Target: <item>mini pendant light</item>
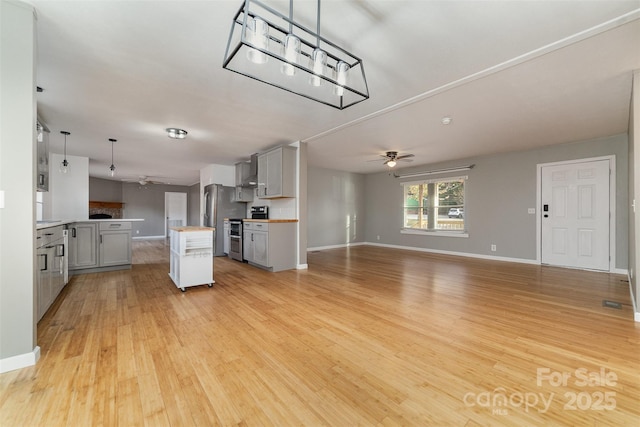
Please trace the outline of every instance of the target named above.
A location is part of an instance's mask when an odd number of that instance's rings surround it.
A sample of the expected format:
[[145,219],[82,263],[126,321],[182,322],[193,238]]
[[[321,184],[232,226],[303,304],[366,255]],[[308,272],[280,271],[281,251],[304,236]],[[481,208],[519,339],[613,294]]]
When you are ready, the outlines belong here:
[[290,0],[289,10],[290,14],[289,32],[285,37],[282,46],[282,55],[286,60],[281,67],[281,72],[285,75],[290,76],[294,76],[296,71],[295,67],[290,64],[299,63],[299,58],[301,51],[301,42],[299,38],[293,34],[293,0]]
[[349,65],[344,61],[340,61],[336,64],[335,73],[335,79],[338,83],[338,85],[334,87],[334,93],[339,96],[343,96],[344,92],[344,85],[346,85],[347,73],[349,69]]
[[61,131],[60,133],[64,135],[64,156],[63,160],[60,165],[60,169],[59,167],[60,172],[64,174],[68,173],[69,169],[69,163],[66,158],[66,154],[67,136],[71,133],[67,131]]
[[[252,45],[260,49],[268,50],[269,40],[268,25],[261,17],[255,16],[257,17],[247,19],[247,27],[246,38]],[[254,48],[247,50],[247,59],[256,64],[265,64],[268,60],[268,56],[264,53]]]
[[114,156],[113,151],[114,143],[118,140],[111,138],[108,140],[111,142],[112,148],[112,160],[111,164],[109,168],[110,172],[110,176],[114,177],[116,168],[114,165]]
[[327,64],[327,53],[320,49],[320,0],[318,0],[317,7],[317,28],[316,37],[317,35],[316,44],[318,46],[314,49],[310,58],[310,67],[315,75],[311,76],[309,81],[312,86],[319,87],[321,84],[322,79],[317,76],[323,75]]

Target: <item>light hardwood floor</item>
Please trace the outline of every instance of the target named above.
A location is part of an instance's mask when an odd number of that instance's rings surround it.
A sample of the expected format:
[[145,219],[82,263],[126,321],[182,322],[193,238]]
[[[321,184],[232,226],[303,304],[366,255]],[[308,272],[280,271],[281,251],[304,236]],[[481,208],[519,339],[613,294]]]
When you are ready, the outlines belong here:
[[[0,375],[0,426],[75,426],[306,425],[353,426],[357,425],[454,426],[509,425],[639,426],[640,422],[640,326],[633,321],[628,284],[623,276],[362,246],[309,253],[309,270],[269,273],[231,260],[215,258],[215,287],[195,287],[182,294],[168,278],[168,250],[163,241],[137,241],[134,247],[134,265],[132,270],[75,276],[38,326],[38,342],[43,354],[36,366]],[[604,298],[624,303],[621,310],[601,306]]]

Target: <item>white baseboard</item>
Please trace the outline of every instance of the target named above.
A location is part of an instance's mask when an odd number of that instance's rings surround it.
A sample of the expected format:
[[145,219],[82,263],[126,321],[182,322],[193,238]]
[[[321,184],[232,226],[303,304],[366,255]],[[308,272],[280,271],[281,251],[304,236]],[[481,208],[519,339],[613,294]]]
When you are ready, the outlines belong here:
[[539,262],[536,260],[515,258],[509,257],[494,256],[462,252],[439,250],[407,246],[394,245],[377,243],[367,242],[363,244],[374,246],[416,251],[421,252],[440,254],[473,258],[491,260],[539,265]]
[[134,236],[133,235],[132,240],[159,240],[164,239],[167,237],[163,236]]
[[35,365],[40,357],[40,347],[36,346],[32,352],[27,353],[2,359],[0,359],[0,374],[11,371]]
[[306,264],[297,264],[296,269],[300,270],[304,270],[308,269],[308,264],[304,263]]
[[610,273],[625,275],[629,276],[628,275],[628,271],[627,269],[623,269],[615,268],[611,270]]
[[354,243],[350,243],[335,245],[324,246],[314,247],[307,248],[307,252],[324,250],[341,248],[357,246],[365,245],[367,243],[363,242],[352,242]]

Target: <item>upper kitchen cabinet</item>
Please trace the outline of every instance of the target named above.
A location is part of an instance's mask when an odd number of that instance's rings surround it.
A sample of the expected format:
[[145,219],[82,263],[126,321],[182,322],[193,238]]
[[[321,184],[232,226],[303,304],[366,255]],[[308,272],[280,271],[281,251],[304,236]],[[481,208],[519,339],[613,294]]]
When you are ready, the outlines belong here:
[[47,127],[39,121],[37,123],[37,150],[36,187],[37,191],[48,192],[49,190],[49,131]]
[[279,198],[295,197],[295,175],[296,149],[288,146],[281,146],[259,155],[258,158],[258,181],[257,196],[262,199]]

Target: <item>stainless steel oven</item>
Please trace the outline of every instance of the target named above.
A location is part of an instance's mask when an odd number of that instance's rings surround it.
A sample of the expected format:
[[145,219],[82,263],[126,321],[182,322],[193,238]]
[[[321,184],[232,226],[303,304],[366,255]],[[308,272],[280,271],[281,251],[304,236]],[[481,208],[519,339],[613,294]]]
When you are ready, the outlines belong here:
[[229,219],[230,233],[230,245],[228,254],[230,258],[243,262],[243,243],[242,239],[243,231],[242,219]]

